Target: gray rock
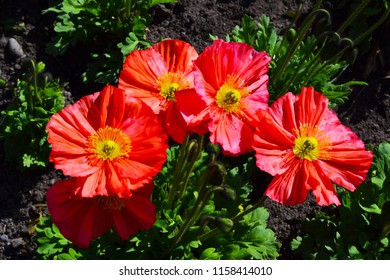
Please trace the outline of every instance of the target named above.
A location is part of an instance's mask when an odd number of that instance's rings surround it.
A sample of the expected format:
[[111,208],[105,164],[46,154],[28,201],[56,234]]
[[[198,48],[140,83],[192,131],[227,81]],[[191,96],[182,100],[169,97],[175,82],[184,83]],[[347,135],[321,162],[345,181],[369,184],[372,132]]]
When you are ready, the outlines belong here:
[[21,58],[25,56],[24,52],[21,46],[16,39],[12,38],[11,37],[8,41],[8,48],[11,54],[18,58]]
[[4,242],[8,242],[9,240],[8,235],[4,234],[0,235],[0,241]]
[[10,240],[11,242],[11,246],[16,249],[17,248],[25,244],[25,240],[24,242],[23,238],[15,238]]

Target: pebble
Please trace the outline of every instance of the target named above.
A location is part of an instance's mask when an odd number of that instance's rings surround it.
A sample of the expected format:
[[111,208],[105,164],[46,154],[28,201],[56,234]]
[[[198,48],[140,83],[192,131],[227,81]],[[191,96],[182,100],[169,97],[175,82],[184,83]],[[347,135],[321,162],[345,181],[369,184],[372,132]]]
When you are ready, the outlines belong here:
[[25,56],[24,52],[21,46],[16,39],[12,38],[11,37],[8,41],[8,48],[12,55],[13,55],[18,58],[21,58]]
[[8,235],[4,234],[0,235],[0,241],[4,242],[8,242],[9,240]]
[[24,242],[23,238],[15,238],[10,240],[11,241],[11,245],[13,248],[17,248],[23,245],[24,244],[26,243]]

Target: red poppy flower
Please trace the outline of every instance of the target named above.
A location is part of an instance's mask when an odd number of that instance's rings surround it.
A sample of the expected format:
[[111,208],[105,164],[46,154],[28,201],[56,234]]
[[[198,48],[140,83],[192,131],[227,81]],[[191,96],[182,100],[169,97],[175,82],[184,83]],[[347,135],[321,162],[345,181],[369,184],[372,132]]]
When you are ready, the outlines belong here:
[[156,116],[148,106],[138,99],[132,98],[126,98],[123,91],[112,86],[107,86],[100,92],[84,97],[72,106],[67,107],[60,112],[52,116],[47,126],[48,134],[48,140],[52,147],[49,160],[55,163],[55,168],[62,170],[65,175],[75,177],[87,177],[82,190],[82,197],[92,197],[97,195],[108,196],[115,194],[120,197],[129,197],[132,191],[151,181],[156,174],[160,171],[166,159],[167,138],[160,125]]
[[80,188],[84,183],[85,178],[73,178],[71,179],[57,182],[47,191],[47,205],[53,221],[65,237],[76,245],[83,248],[87,248],[91,241],[102,235],[113,227],[122,239],[126,240],[138,231],[142,229],[148,230],[152,227],[156,219],[155,207],[150,200],[150,195],[153,185],[149,184],[140,191],[135,192],[128,198],[120,198],[115,195],[111,196],[98,196],[91,198],[82,197],[77,194]]
[[253,137],[254,116],[258,110],[263,110],[267,108],[269,93],[267,88],[268,82],[268,65],[271,59],[265,52],[258,52],[248,45],[241,43],[226,42],[218,40],[205,49],[194,63],[194,81],[196,93],[192,93],[184,95],[178,94],[177,99],[182,112],[186,120],[195,132],[211,132],[210,139],[213,144],[220,143],[224,154],[234,155],[246,153],[252,150],[251,145]]
[[256,153],[257,165],[258,167],[274,176],[265,194],[272,199],[287,205],[294,205],[304,202],[309,191],[312,191],[319,205],[340,204],[333,182],[353,192],[365,179],[373,158],[371,151],[366,151],[364,143],[347,127],[341,124],[335,113],[328,108],[328,99],[323,95],[314,91],[313,87],[303,88],[301,94],[295,95],[288,93],[274,102],[259,123],[260,129],[255,132],[253,146]]
[[152,108],[155,113],[159,115],[160,122],[170,136],[178,143],[183,143],[187,133],[186,124],[181,114],[176,102],[176,93],[183,91],[193,91],[192,63],[198,56],[196,50],[189,44],[179,40],[165,40],[154,45],[150,48],[146,50],[137,50],[132,52],[126,59],[120,74],[118,87],[125,90],[128,96],[140,98]]

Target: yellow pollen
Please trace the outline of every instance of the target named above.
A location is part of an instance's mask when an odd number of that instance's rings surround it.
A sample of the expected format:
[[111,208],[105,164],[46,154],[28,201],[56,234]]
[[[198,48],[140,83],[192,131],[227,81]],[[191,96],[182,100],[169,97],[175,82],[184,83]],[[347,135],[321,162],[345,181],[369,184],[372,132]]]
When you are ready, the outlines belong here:
[[91,152],[95,154],[96,157],[102,160],[114,160],[114,159],[128,156],[130,152],[132,147],[130,138],[121,130],[117,128],[106,126],[105,128],[101,128],[95,133],[90,136],[89,137],[88,147]]
[[221,86],[217,93],[216,98],[216,103],[219,107],[223,109],[228,113],[235,113],[240,110],[241,102],[240,102],[242,98],[248,95],[247,89],[241,86],[242,81],[234,76],[228,76],[225,83]]
[[322,159],[328,159],[329,157],[328,151],[331,149],[332,144],[328,137],[326,136],[324,132],[320,130],[318,126],[313,126],[306,124],[300,126],[299,130],[296,131],[297,137],[294,142],[293,153],[299,158],[308,160],[313,161],[319,158]]
[[157,80],[157,85],[156,87],[162,97],[167,101],[175,101],[175,95],[176,91],[185,89],[189,87],[190,85],[186,78],[182,75],[180,73],[176,73],[168,72],[160,76]]
[[295,139],[295,145],[293,149],[294,153],[298,157],[303,159],[304,158],[309,160],[312,161],[318,158],[319,154],[319,148],[318,141],[313,137],[299,137]]
[[160,94],[168,101],[175,100],[175,92],[181,87],[176,83],[167,84],[169,83],[165,84],[161,87],[161,89]]

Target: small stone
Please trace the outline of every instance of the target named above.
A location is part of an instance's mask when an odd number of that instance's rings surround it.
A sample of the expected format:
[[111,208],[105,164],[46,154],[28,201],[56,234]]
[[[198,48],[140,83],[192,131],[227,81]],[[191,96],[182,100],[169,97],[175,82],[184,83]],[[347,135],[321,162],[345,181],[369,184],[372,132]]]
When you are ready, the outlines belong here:
[[13,55],[18,58],[21,58],[25,56],[24,52],[21,46],[16,39],[12,38],[11,37],[8,41],[8,48],[12,55]]
[[8,242],[9,240],[8,235],[4,234],[0,235],[0,241],[4,242]]
[[25,243],[23,239],[24,238],[15,238],[10,240],[11,242],[11,246],[16,249],[17,248],[21,246]]

